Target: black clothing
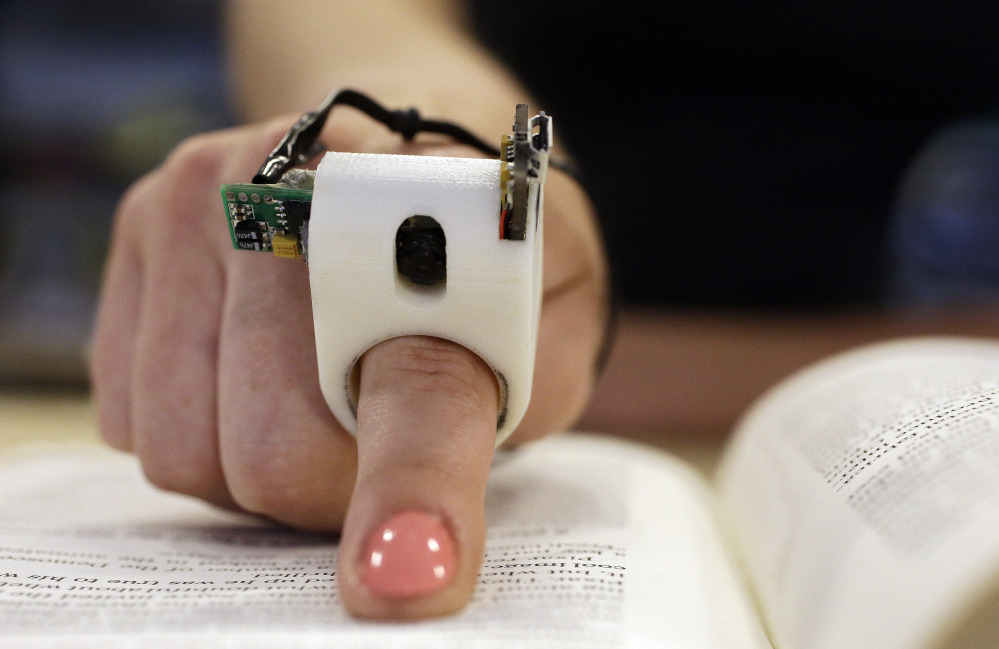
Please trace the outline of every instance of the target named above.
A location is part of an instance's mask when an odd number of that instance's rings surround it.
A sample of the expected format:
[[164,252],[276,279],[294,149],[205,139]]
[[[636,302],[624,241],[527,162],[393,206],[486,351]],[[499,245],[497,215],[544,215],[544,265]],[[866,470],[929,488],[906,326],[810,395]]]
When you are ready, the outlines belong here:
[[478,34],[521,78],[554,118],[556,141],[577,160],[600,213],[625,301],[680,306],[759,307],[840,306],[878,301],[885,273],[885,230],[898,180],[921,144],[938,128],[969,113],[985,109],[999,97],[999,6],[991,0],[818,0],[806,3],[789,0],[672,0],[643,3],[589,3],[567,0],[470,2]]

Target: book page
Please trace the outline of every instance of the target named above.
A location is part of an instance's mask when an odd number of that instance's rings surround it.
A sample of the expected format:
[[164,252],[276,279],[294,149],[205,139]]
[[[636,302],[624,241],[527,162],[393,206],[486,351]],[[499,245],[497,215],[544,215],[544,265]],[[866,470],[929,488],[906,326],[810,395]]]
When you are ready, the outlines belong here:
[[774,639],[779,649],[908,649],[995,646],[999,628],[994,612],[999,574],[999,344],[988,340],[927,339],[901,341],[865,348],[819,364],[775,388],[745,418],[721,466],[720,485],[734,533],[739,540]]
[[487,496],[488,540],[483,570],[472,603],[456,617],[417,623],[381,624],[349,619],[336,597],[336,539],[278,528],[247,516],[221,512],[188,498],[159,492],[142,482],[135,459],[109,452],[45,454],[5,463],[0,474],[0,646],[21,648],[218,647],[351,647],[619,648],[758,649],[770,646],[722,548],[707,489],[700,476],[666,456],[637,445],[586,435],[561,435],[498,458]]

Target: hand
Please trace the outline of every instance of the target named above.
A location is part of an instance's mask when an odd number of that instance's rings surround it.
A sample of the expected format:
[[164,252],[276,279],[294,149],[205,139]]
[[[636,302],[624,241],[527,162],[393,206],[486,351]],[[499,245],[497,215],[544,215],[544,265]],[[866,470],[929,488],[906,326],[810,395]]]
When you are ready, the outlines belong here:
[[[329,412],[318,385],[307,268],[302,262],[233,250],[221,213],[219,184],[248,180],[293,118],[192,138],[129,191],[118,208],[93,347],[92,381],[102,435],[111,446],[136,453],[150,482],[162,488],[195,496],[220,506],[255,513],[304,530],[342,531],[339,576],[341,594],[350,612],[365,617],[406,618],[437,615],[458,610],[471,595],[484,545],[483,500],[495,436],[497,392],[494,374],[477,356],[448,341],[417,337],[398,338],[375,346],[361,361],[357,441],[344,431]],[[521,442],[569,425],[586,404],[603,329],[605,272],[600,239],[586,197],[572,181],[552,171],[546,191],[545,290],[532,404],[511,442]],[[469,151],[445,145],[404,145],[377,125],[338,114],[335,132],[326,135],[334,149],[460,155]],[[406,545],[436,537],[442,550],[434,556],[410,557]],[[394,544],[380,539],[387,523],[396,533]],[[374,551],[382,551],[382,566],[371,566]]]

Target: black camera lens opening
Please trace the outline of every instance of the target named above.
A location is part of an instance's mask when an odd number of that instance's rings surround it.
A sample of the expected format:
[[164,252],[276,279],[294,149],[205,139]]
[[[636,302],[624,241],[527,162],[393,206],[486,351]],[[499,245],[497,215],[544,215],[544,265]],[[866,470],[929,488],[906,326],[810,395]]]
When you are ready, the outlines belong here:
[[443,229],[434,218],[424,215],[416,215],[405,219],[396,232],[396,262],[398,274],[421,286],[433,286],[446,282],[447,271],[446,240]]

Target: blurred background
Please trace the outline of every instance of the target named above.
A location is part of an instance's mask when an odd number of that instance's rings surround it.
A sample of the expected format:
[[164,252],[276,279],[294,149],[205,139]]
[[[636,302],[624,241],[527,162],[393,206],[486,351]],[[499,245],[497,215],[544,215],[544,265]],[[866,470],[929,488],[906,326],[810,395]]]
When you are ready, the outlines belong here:
[[0,385],[47,384],[86,386],[85,347],[90,335],[98,285],[114,208],[125,187],[157,164],[185,136],[231,123],[219,33],[220,5],[214,0],[178,0],[140,4],[118,0],[82,3],[53,0],[0,0],[0,201],[0,371]]
[[[628,305],[683,309],[799,311],[874,309],[890,305],[924,308],[999,304],[999,86],[994,81],[999,65],[999,10],[991,0],[817,0],[806,5],[793,1],[684,0],[636,3],[641,15],[565,0],[481,0],[469,3],[472,27],[519,74],[556,120],[558,143],[574,154],[601,215],[623,299]],[[234,122],[221,37],[222,0],[172,0],[168,2],[0,0],[0,229],[0,387],[31,384],[86,387],[85,357],[113,210],[125,187],[157,164],[182,138]],[[519,22],[527,14],[547,29],[543,39]]]

